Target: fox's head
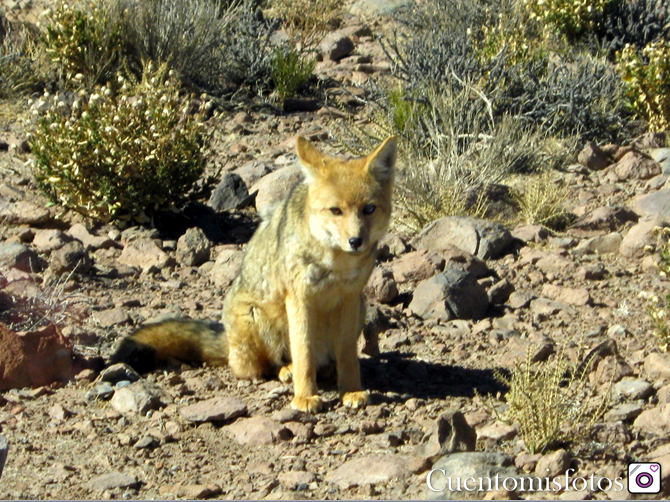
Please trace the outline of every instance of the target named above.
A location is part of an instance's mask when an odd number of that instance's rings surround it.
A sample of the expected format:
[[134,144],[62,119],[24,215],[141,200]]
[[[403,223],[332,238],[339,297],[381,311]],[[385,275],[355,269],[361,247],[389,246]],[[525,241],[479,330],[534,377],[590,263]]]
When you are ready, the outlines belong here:
[[396,155],[396,141],[394,137],[389,137],[368,156],[349,160],[334,158],[323,154],[306,139],[300,136],[296,140],[297,153],[304,170],[308,187],[307,204],[306,210],[311,234],[326,247],[343,251],[351,255],[363,254],[378,242],[387,230],[391,212],[391,203]]

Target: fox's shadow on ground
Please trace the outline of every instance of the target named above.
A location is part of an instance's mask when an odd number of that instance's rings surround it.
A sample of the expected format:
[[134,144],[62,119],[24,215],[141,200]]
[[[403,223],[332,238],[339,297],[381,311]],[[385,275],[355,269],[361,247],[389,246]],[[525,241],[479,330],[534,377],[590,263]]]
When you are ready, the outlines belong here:
[[373,403],[378,397],[374,393],[397,393],[401,402],[411,397],[425,399],[442,399],[448,397],[474,397],[476,391],[483,395],[495,394],[499,392],[504,393],[508,389],[495,378],[492,369],[471,369],[414,359],[413,354],[405,354],[397,352],[386,352],[375,358],[361,360],[362,379],[364,387],[370,391]]

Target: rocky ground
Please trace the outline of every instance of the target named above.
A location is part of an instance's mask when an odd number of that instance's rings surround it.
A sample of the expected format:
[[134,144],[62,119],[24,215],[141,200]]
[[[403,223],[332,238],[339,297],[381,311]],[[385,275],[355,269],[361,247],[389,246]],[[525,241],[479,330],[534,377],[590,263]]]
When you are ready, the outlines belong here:
[[[238,382],[226,368],[177,366],[142,376],[122,367],[102,368],[118,340],[146,321],[177,315],[218,320],[224,296],[236,272],[255,221],[249,202],[261,212],[298,178],[292,139],[300,132],[328,151],[329,132],[339,109],[321,104],[317,110],[277,114],[261,111],[242,111],[215,118],[217,160],[226,170],[208,206],[157,222],[158,229],[93,227],[84,218],[47,205],[34,186],[27,162],[31,158],[21,123],[9,120],[0,131],[0,263],[3,319],[29,334],[0,329],[0,391],[0,433],[10,445],[0,487],[2,499],[202,499],[410,499],[462,497],[464,493],[430,492],[426,474],[437,468],[459,475],[516,477],[531,474],[553,478],[572,468],[573,479],[597,480],[549,492],[516,493],[524,498],[571,499],[625,499],[633,496],[598,480],[621,478],[625,488],[628,461],[660,462],[666,489],[670,486],[670,355],[660,351],[641,292],[664,296],[670,292],[670,283],[659,272],[653,227],[670,225],[670,150],[663,135],[646,135],[629,147],[589,144],[561,174],[570,189],[569,208],[576,220],[565,233],[555,234],[540,226],[504,227],[500,224],[464,218],[439,219],[414,237],[391,232],[381,245],[379,261],[368,286],[370,309],[361,349],[363,381],[371,396],[371,405],[358,412],[340,406],[331,375],[324,374],[321,385],[327,404],[325,412],[313,416],[288,409],[292,389],[276,381]],[[572,363],[591,362],[585,384],[606,399],[606,412],[582,440],[544,455],[527,453],[517,425],[503,423],[483,396],[491,396],[500,410],[505,387],[494,377],[493,368],[509,368],[529,352],[539,362],[557,350]],[[330,103],[353,104],[354,85],[389,68],[372,34],[380,25],[363,8],[374,2],[360,2],[343,29],[330,35],[318,73],[346,84],[326,90]],[[30,327],[36,311],[60,326]],[[508,499],[516,494],[501,490],[488,495]]]

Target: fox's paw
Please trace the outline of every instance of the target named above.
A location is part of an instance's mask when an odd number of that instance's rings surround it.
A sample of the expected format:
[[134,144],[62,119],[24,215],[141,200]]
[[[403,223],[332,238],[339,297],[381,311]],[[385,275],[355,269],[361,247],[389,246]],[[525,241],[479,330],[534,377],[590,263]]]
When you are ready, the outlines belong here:
[[288,384],[292,382],[293,372],[292,364],[288,364],[280,369],[278,375],[279,380],[284,384]]
[[295,396],[292,401],[291,408],[301,411],[305,412],[314,413],[318,412],[322,406],[322,401],[320,397],[316,395],[312,396],[304,397]]
[[355,392],[347,392],[343,394],[341,399],[343,404],[348,407],[356,409],[363,408],[368,404],[368,393],[365,391],[357,391]]

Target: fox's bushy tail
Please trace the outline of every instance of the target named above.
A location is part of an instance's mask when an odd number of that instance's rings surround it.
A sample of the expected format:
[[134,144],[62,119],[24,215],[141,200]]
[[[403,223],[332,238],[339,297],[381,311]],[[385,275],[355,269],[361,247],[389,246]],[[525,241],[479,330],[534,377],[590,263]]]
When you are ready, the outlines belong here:
[[213,366],[222,366],[227,364],[228,356],[227,338],[222,325],[212,321],[200,321],[188,319],[174,319],[143,326],[121,341],[120,345],[110,360],[111,364],[124,362],[140,373],[145,373],[154,370],[160,363],[173,359],[191,363],[206,363]]

